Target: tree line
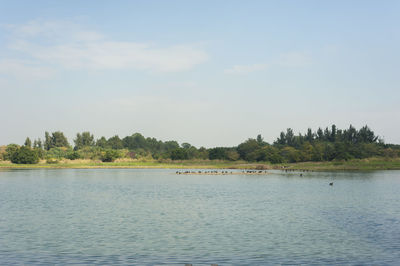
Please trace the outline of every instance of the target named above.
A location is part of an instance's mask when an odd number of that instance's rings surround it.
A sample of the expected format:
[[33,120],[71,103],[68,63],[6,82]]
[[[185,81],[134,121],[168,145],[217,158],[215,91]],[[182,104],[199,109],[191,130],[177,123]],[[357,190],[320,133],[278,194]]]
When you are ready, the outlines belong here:
[[122,139],[117,135],[108,138],[102,137],[95,139],[93,134],[89,132],[77,133],[72,146],[62,131],[50,132],[45,132],[44,139],[36,139],[32,142],[28,136],[23,145],[10,144],[0,150],[0,159],[9,160],[14,163],[37,163],[41,159],[45,159],[49,163],[55,163],[62,159],[74,160],[79,159],[85,159],[100,160],[104,162],[111,162],[119,158],[159,160],[219,160],[279,163],[313,161],[324,161],[358,159],[373,157],[400,157],[400,145],[386,144],[367,126],[357,129],[350,125],[348,129],[339,129],[334,125],[323,129],[319,127],[315,132],[310,128],[303,134],[299,133],[296,135],[291,128],[281,132],[278,138],[271,144],[264,141],[260,134],[255,138],[250,138],[234,147],[197,148],[188,143],[180,144],[176,141],[162,141],[155,138],[145,137],[139,133],[135,133]]

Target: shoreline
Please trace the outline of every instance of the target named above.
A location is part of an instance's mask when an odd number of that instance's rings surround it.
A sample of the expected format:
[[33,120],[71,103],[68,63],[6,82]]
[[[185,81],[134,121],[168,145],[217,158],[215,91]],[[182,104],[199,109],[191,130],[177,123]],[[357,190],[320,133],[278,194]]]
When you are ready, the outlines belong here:
[[251,170],[280,170],[315,171],[363,171],[386,170],[400,170],[400,158],[391,159],[383,158],[370,158],[366,159],[343,161],[317,162],[306,162],[290,163],[272,164],[263,162],[253,163],[241,161],[231,162],[233,161],[170,161],[166,162],[152,161],[125,160],[106,163],[92,160],[78,160],[72,161],[68,160],[64,160],[57,163],[47,163],[43,161],[38,164],[16,164],[6,161],[0,161],[0,169],[233,169],[242,170],[246,169]]

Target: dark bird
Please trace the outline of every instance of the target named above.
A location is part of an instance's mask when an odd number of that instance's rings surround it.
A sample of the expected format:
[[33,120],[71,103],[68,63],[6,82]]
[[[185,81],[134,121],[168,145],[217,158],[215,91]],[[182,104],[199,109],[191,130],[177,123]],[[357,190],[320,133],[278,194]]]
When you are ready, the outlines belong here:
[[330,182],[329,185],[332,186],[333,186],[333,182]]

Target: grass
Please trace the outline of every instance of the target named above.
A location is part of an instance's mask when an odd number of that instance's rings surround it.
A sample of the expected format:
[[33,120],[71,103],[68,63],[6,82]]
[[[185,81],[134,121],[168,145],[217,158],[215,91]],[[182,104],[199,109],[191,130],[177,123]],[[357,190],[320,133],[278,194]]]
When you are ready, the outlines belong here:
[[365,159],[357,159],[346,161],[317,162],[305,162],[289,164],[285,164],[281,165],[287,167],[288,169],[299,170],[327,171],[352,171],[356,170],[360,171],[383,170],[400,170],[400,158],[369,158]]
[[0,169],[29,168],[155,168],[186,169],[194,168],[203,169],[280,169],[284,168],[288,169],[297,170],[330,171],[346,171],[359,170],[363,171],[374,170],[400,170],[400,158],[369,158],[365,159],[344,161],[320,162],[312,162],[290,163],[281,164],[259,163],[250,163],[242,161],[221,161],[217,160],[213,161],[207,160],[170,161],[142,160],[131,160],[123,159],[112,162],[104,162],[93,160],[64,160],[54,163],[47,163],[43,160],[39,164],[27,165],[23,165],[13,164],[8,161],[0,161]]

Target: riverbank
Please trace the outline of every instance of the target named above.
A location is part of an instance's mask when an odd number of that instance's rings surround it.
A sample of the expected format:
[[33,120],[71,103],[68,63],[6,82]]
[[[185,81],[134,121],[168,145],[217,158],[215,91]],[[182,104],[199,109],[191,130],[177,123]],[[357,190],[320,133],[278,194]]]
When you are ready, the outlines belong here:
[[54,163],[48,163],[44,160],[37,164],[14,164],[8,161],[0,161],[0,169],[48,168],[52,169],[63,168],[81,169],[100,168],[150,168],[173,169],[255,169],[259,170],[278,169],[300,170],[317,171],[353,171],[358,170],[362,171],[377,170],[400,170],[400,158],[391,159],[385,158],[370,158],[367,159],[343,161],[321,162],[312,162],[290,163],[279,164],[261,163],[250,163],[243,161],[221,161],[217,160],[213,161],[209,160],[167,161],[160,161],[122,160],[118,160],[114,162],[104,162],[92,160],[64,160]]

